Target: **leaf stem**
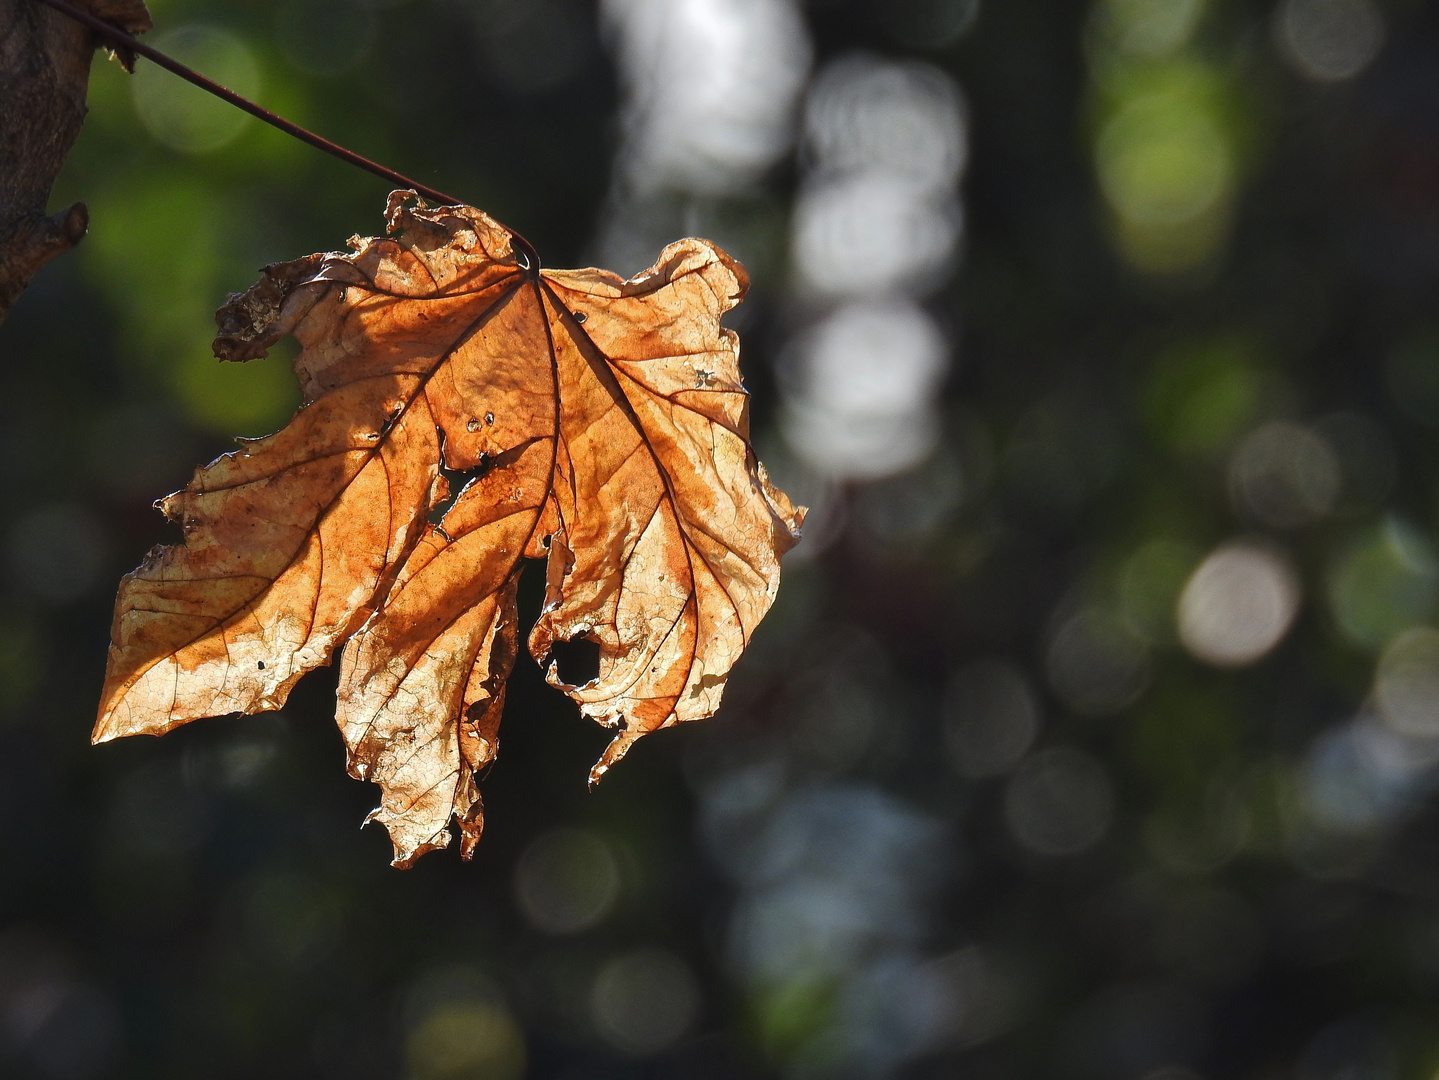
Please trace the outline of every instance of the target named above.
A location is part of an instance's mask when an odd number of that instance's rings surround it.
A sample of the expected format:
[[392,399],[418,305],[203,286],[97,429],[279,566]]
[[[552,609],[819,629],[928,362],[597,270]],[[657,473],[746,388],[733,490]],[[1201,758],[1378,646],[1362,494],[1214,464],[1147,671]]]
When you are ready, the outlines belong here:
[[[407,177],[283,118],[138,40],[135,36],[65,0],[39,0],[44,4],[81,23],[122,49],[131,51],[291,136],[337,158],[386,180],[400,188],[407,188],[439,205],[466,205],[464,201]],[[513,238],[514,246],[527,256],[532,274],[538,271],[539,261],[534,248],[519,234],[506,226]]]

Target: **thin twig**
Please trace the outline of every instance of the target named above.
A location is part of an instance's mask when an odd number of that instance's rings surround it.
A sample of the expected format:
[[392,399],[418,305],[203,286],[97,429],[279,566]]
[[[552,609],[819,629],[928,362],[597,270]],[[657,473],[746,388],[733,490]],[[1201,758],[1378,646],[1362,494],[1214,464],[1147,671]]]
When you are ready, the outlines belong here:
[[[464,201],[416,181],[335,143],[275,114],[173,59],[122,29],[64,0],[39,0],[44,4],[87,26],[102,37],[124,49],[146,58],[178,76],[297,139],[390,182],[400,188],[407,188],[439,205],[465,205]],[[539,261],[534,249],[520,234],[506,227],[512,236],[515,246],[526,255],[532,271],[538,271]]]

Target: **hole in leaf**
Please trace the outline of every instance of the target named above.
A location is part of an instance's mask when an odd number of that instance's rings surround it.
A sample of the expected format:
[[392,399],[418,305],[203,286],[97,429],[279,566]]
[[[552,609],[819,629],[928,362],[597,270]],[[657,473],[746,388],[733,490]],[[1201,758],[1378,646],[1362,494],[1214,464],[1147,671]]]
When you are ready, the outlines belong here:
[[439,471],[448,484],[450,494],[429,511],[427,519],[432,525],[439,526],[445,516],[468,484],[485,473],[492,464],[492,460],[488,454],[481,454],[479,466],[471,469],[459,470],[449,468],[446,464],[445,451],[446,439],[444,430],[437,426],[436,430],[440,444],[440,454]]
[[432,525],[439,526],[443,519],[477,471],[473,470],[462,471],[446,469],[442,465],[439,470],[449,484],[449,495],[440,501],[428,512],[427,519]]
[[599,670],[600,648],[596,641],[582,637],[567,641],[556,642],[551,651],[551,657],[557,664],[560,678],[566,683],[572,685],[583,685],[597,677]]

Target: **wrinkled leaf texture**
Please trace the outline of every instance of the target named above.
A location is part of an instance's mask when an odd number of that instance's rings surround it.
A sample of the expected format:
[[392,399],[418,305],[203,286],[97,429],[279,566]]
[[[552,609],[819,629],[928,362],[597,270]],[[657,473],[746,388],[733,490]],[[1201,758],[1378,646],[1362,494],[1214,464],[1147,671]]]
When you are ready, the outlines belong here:
[[[277,709],[304,672],[329,662],[343,644],[337,715],[352,776],[379,784],[382,804],[369,817],[388,827],[398,866],[449,843],[452,819],[469,858],[484,822],[474,772],[494,760],[505,685],[517,653],[516,584],[524,558],[546,558],[546,596],[528,646],[543,664],[555,642],[585,636],[599,643],[600,674],[585,685],[565,685],[551,661],[545,677],[616,734],[590,775],[593,783],[644,733],[715,713],[727,677],[777,593],[780,555],[796,541],[803,512],[771,485],[748,444],[748,400],[739,378],[736,335],[719,323],[748,287],[743,268],[708,241],[688,239],[668,246],[651,269],[627,281],[601,270],[539,271],[528,246],[475,208],[410,206],[412,192],[390,196],[387,238],[351,240],[351,249],[269,266],[258,284],[220,309],[216,355],[229,361],[256,358],[287,333],[302,345],[294,364],[305,402],[287,426],[199,469],[188,486],[157,504],[184,531],[184,543],[155,549],[120,585],[95,740],[163,732],[199,717]],[[469,477],[453,495],[441,466]]]

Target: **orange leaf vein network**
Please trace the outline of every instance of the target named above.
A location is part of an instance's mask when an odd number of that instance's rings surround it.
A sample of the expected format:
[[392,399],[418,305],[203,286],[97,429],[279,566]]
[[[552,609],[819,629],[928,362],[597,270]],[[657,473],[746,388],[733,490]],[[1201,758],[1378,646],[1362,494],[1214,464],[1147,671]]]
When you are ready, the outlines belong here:
[[[370,816],[387,826],[400,867],[450,842],[452,820],[468,858],[484,823],[475,772],[495,758],[506,681],[517,655],[516,583],[524,558],[547,559],[545,601],[528,646],[543,663],[555,642],[585,636],[599,643],[600,673],[586,685],[565,685],[551,662],[546,678],[616,734],[590,776],[595,781],[643,734],[715,713],[728,675],[776,595],[780,556],[797,541],[804,511],[771,485],[749,444],[747,397],[739,379],[737,338],[719,319],[744,296],[748,279],[739,264],[706,240],[687,239],[668,246],[651,269],[627,281],[603,270],[541,271],[507,230],[474,208],[411,206],[412,192],[395,192],[387,210],[388,237],[352,240],[352,253],[327,253],[268,267],[259,283],[220,309],[216,356],[252,360],[287,333],[302,345],[294,366],[305,401],[287,427],[206,465],[159,507],[183,528],[184,543],[155,549],[120,585],[95,740],[164,732],[198,717],[276,709],[304,673],[342,653],[337,715],[351,774],[381,786],[381,804]],[[463,489],[451,493],[445,472],[466,474]]]

